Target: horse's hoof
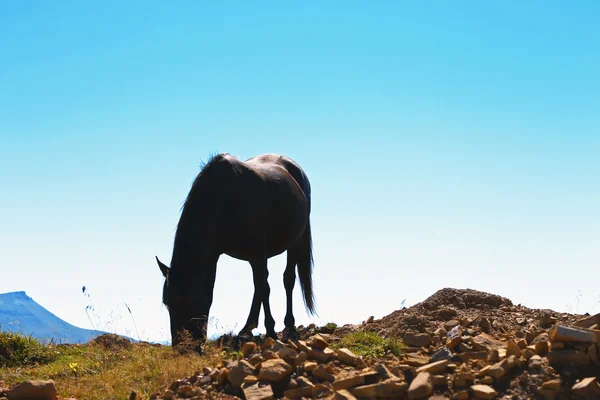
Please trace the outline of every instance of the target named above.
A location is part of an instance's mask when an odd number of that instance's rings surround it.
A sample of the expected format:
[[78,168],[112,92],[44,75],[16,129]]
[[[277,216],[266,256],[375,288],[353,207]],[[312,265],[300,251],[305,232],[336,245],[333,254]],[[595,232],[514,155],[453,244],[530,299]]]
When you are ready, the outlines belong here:
[[282,341],[287,341],[287,340],[296,342],[299,338],[297,330],[294,328],[285,328],[282,333]]

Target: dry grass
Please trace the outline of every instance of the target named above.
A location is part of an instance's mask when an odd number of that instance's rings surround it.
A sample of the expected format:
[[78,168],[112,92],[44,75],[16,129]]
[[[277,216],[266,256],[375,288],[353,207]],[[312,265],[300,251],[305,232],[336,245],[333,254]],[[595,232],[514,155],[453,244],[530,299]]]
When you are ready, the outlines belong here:
[[47,346],[46,350],[53,354],[52,359],[47,362],[0,368],[0,378],[9,387],[28,379],[51,379],[55,381],[59,396],[67,398],[72,397],[79,399],[126,399],[131,391],[135,391],[139,397],[149,398],[151,394],[164,391],[173,381],[191,375],[207,366],[215,367],[228,355],[214,342],[206,344],[203,355],[190,351],[179,351],[167,346],[139,343],[133,344],[118,342],[112,344],[110,340],[106,342],[93,341],[84,345],[71,345]]

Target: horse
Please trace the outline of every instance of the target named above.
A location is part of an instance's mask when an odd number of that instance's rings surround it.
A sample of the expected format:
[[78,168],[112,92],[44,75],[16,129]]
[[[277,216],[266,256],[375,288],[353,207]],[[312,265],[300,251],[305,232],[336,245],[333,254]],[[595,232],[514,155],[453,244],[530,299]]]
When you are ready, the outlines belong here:
[[171,261],[168,267],[155,257],[164,278],[162,302],[169,311],[172,346],[181,342],[181,334],[185,330],[195,339],[205,342],[207,338],[207,323],[212,302],[218,258],[223,254],[249,262],[252,269],[254,292],[247,321],[237,337],[251,337],[251,331],[258,326],[261,304],[264,311],[266,336],[276,339],[275,322],[270,309],[270,287],[268,281],[268,259],[287,251],[287,262],[283,277],[287,300],[284,332],[292,339],[297,338],[292,305],[292,295],[296,279],[296,267],[306,310],[309,315],[316,314],[312,280],[312,271],[314,266],[310,223],[311,201],[311,187],[307,175],[294,160],[280,154],[263,154],[241,161],[226,152],[210,158],[195,178],[181,211],[175,234]]

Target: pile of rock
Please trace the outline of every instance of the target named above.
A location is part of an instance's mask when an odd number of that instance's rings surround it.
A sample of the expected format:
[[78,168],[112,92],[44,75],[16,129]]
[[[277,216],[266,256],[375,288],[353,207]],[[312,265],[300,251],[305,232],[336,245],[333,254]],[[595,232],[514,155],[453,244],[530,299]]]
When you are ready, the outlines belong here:
[[541,398],[547,400],[567,398],[588,399],[600,399],[600,388],[597,377],[600,373],[600,331],[594,318],[600,319],[600,314],[569,325],[556,323],[549,329],[536,329],[514,332],[500,339],[454,322],[442,324],[433,332],[408,333],[403,337],[408,350],[400,358],[390,354],[381,359],[364,360],[345,348],[333,349],[329,346],[336,336],[325,334],[317,334],[305,340],[295,342],[266,339],[260,346],[253,342],[246,343],[239,359],[213,369],[208,368],[188,378],[174,382],[168,390],[152,397],[169,400],[176,398],[261,400],[278,398],[293,399],[378,399],[382,398],[409,399],[516,399]]

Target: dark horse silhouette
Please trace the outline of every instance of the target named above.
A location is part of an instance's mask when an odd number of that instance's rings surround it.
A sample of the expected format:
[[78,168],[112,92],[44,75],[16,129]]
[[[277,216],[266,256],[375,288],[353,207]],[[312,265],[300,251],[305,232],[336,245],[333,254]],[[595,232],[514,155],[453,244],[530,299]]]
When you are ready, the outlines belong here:
[[296,278],[296,265],[306,308],[310,314],[315,314],[315,304],[312,283],[313,256],[310,224],[311,192],[308,177],[297,163],[289,158],[275,154],[265,154],[242,161],[228,154],[218,154],[210,159],[197,176],[185,201],[176,231],[170,268],[155,257],[164,276],[163,302],[169,311],[172,342],[174,346],[180,342],[182,330],[187,330],[194,339],[206,340],[206,325],[212,303],[217,263],[221,254],[226,254],[237,259],[249,261],[253,270],[254,293],[247,321],[238,336],[250,336],[253,329],[257,327],[261,304],[264,308],[266,335],[276,339],[275,322],[270,310],[267,259],[287,251],[287,264],[283,277],[287,300],[287,311],[284,321],[286,333],[291,337],[296,336],[295,321],[292,310],[292,294]]

